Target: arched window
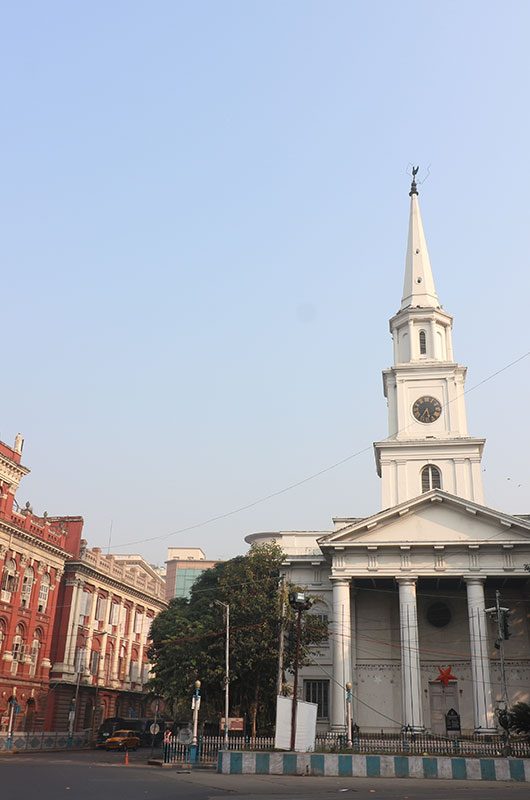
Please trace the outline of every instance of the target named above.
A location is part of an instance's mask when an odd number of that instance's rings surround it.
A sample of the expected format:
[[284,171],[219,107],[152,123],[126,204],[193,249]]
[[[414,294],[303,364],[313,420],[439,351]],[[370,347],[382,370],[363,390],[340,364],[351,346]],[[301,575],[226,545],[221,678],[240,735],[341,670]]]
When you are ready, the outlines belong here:
[[5,639],[7,626],[6,627],[6,623],[4,619],[0,619],[0,653],[1,653]]
[[40,629],[36,629],[32,643],[31,647],[30,656],[31,659],[30,664],[30,669],[29,671],[30,677],[34,677],[36,673],[38,662],[39,652],[41,647],[42,637],[42,632]]
[[426,334],[424,330],[419,331],[419,347],[420,355],[426,355],[427,351],[426,340]]
[[24,642],[25,628],[20,624],[18,624],[15,629],[15,633],[12,644],[12,659],[11,670],[13,675],[17,675],[19,662],[23,662],[25,651],[25,646]]
[[25,608],[29,607],[30,603],[31,595],[34,579],[34,571],[31,566],[27,566],[24,572],[21,594],[21,606]]
[[105,685],[109,685],[111,676],[111,670],[114,653],[114,648],[111,642],[108,642],[104,658],[104,677]]
[[38,601],[38,611],[43,614],[46,610],[48,599],[50,584],[50,578],[48,572],[42,575],[39,592]]
[[428,465],[422,469],[421,476],[421,480],[422,494],[433,489],[441,489],[441,472],[436,466]]
[[5,563],[2,578],[1,588],[2,594],[1,599],[7,602],[11,599],[11,593],[16,591],[16,583],[17,579],[16,570],[16,562],[12,559],[8,559]]

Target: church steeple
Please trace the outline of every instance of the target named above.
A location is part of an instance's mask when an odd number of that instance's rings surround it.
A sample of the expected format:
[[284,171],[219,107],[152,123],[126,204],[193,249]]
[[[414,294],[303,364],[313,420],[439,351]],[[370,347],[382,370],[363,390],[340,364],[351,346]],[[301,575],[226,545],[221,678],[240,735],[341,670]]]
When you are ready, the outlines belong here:
[[422,492],[437,488],[479,503],[483,502],[481,458],[485,440],[470,437],[467,426],[465,396],[466,368],[453,361],[452,336],[452,316],[440,307],[434,284],[418,202],[415,166],[410,194],[410,217],[404,290],[401,307],[390,321],[394,352],[394,365],[383,371],[384,393],[388,403],[389,436],[384,440],[374,443],[378,473],[382,479],[382,506],[387,508],[417,496]]
[[416,178],[418,167],[414,167],[413,172],[413,178],[410,193],[410,212],[405,274],[401,310],[411,307],[434,308],[440,308],[440,303],[436,291],[420,211]]

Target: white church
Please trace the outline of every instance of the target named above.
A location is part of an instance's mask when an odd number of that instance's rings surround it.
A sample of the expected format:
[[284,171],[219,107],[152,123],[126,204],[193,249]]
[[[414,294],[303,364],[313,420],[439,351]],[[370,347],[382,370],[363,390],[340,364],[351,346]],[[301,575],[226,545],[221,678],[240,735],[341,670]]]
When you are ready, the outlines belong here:
[[[382,510],[367,518],[335,518],[333,531],[252,533],[245,538],[249,544],[275,540],[285,551],[285,577],[322,599],[311,611],[329,619],[329,641],[300,672],[301,698],[318,704],[318,729],[345,731],[347,718],[346,684],[352,683],[352,717],[362,732],[410,730],[446,734],[447,711],[457,712],[462,733],[492,733],[499,729],[495,710],[519,701],[530,701],[530,517],[514,516],[484,505],[481,461],[485,440],[468,434],[465,395],[466,368],[453,360],[452,317],[439,304],[421,218],[415,172],[410,192],[410,215],[403,295],[399,311],[390,319],[394,365],[383,371],[384,392],[388,406],[388,438],[374,443],[377,472],[381,480]],[[500,591],[500,606],[509,609],[509,631],[500,631],[496,615],[487,610],[496,607],[496,591]]]

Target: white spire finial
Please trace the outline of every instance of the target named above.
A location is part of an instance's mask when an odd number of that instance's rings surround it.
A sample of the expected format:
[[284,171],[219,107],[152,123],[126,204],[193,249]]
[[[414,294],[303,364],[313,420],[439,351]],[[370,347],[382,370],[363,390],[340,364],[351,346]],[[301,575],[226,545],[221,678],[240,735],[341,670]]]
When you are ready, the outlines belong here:
[[440,303],[436,291],[419,207],[416,177],[420,167],[413,167],[411,188],[409,193],[411,200],[405,275],[402,301],[401,306],[402,310],[409,307],[429,307],[440,308]]

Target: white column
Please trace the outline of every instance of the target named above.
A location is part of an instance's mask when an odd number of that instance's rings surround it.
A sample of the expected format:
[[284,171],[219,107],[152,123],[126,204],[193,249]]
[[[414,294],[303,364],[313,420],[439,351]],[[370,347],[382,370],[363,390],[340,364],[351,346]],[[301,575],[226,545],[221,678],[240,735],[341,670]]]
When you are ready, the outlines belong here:
[[472,684],[475,732],[489,734],[495,731],[490,672],[490,666],[488,654],[488,642],[485,609],[484,584],[485,577],[472,576],[474,577],[464,577],[467,587],[467,594],[470,641]]
[[125,664],[124,683],[130,685],[130,667],[132,652],[132,641],[134,637],[134,619],[136,611],[136,606],[132,605],[129,610],[129,619],[127,629],[125,632],[126,646]]
[[440,360],[444,360],[444,352],[437,353],[436,350],[437,343],[436,338],[436,326],[434,320],[430,320],[429,323],[430,347],[427,347],[427,356],[434,359],[437,358]]
[[123,601],[120,597],[118,604],[117,624],[116,629],[117,631],[115,639],[115,648],[111,668],[111,685],[114,687],[118,685],[118,671],[119,655],[121,643],[120,621],[122,605]]
[[445,330],[446,348],[446,360],[453,361],[454,356],[453,355],[452,341],[451,328],[450,326],[446,326]]
[[333,615],[331,629],[333,648],[333,676],[331,712],[331,730],[346,731],[346,683],[352,680],[351,667],[351,622],[350,599],[350,580],[346,578],[331,578],[333,589]]
[[95,586],[91,596],[91,601],[89,613],[88,628],[89,632],[86,641],[86,648],[84,670],[85,674],[81,677],[85,677],[90,674],[91,654],[94,630],[95,617],[98,594]]
[[409,347],[409,361],[417,360],[417,356],[418,350],[417,343],[415,339],[415,333],[414,324],[411,318],[408,321]]
[[[101,636],[101,645],[100,658],[98,668],[97,683],[100,687],[105,685],[105,656],[107,647],[109,624],[111,608],[112,596],[109,591],[107,598],[103,622],[103,632]],[[109,682],[110,680],[110,674],[109,676]]]
[[402,720],[404,726],[409,726],[414,731],[420,731],[424,730],[423,719],[423,703],[422,698],[418,630],[416,596],[416,577],[396,577],[399,587],[401,650],[402,696]]
[[75,673],[75,652],[79,623],[80,604],[82,597],[84,583],[80,580],[75,580],[72,594],[71,605],[71,615],[69,621],[64,653],[64,658],[65,672]]

